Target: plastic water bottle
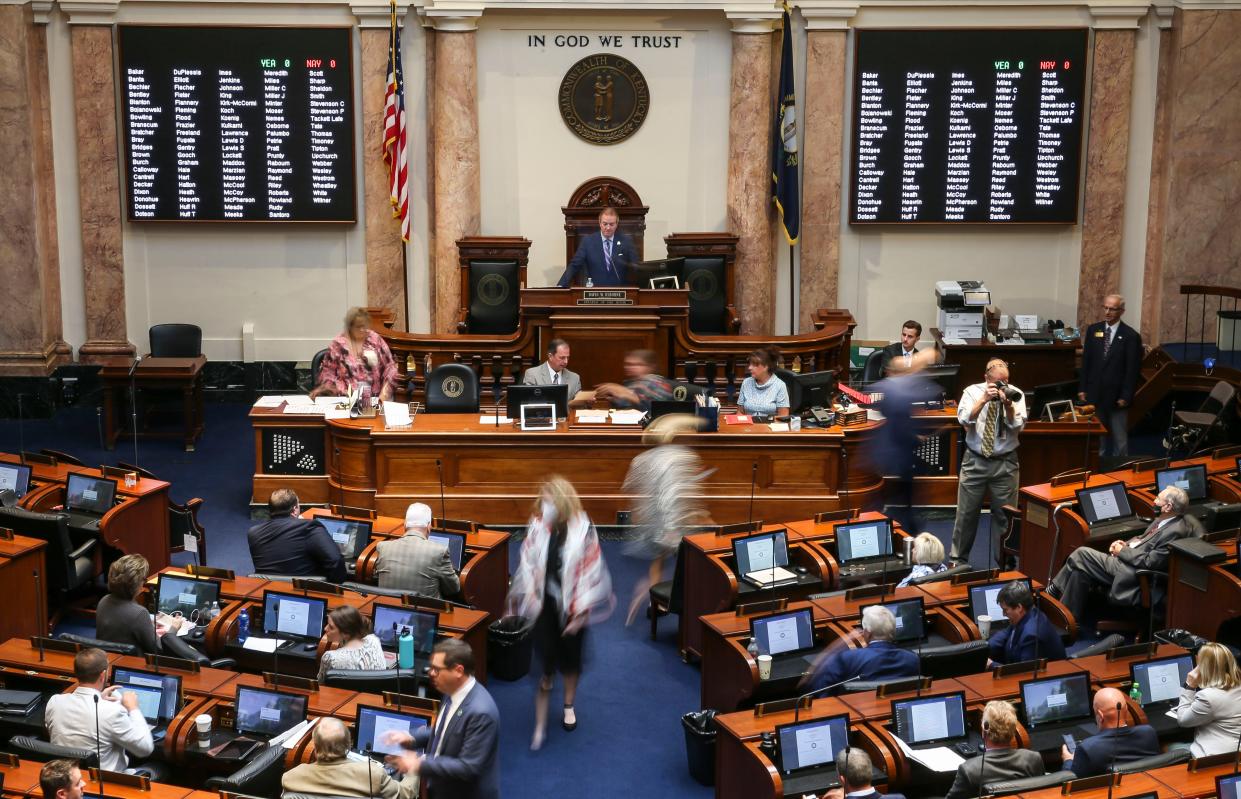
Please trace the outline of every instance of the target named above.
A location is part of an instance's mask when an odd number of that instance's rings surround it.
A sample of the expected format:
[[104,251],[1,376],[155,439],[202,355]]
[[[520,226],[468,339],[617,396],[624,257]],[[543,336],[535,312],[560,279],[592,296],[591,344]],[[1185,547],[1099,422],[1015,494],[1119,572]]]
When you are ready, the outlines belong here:
[[218,601],[213,602],[209,612],[209,618],[213,620],[219,616],[221,612]]
[[402,669],[412,669],[414,666],[414,643],[413,638],[408,627],[402,630],[398,643],[398,666]]
[[1139,683],[1135,680],[1132,684],[1129,695],[1137,704],[1141,705],[1143,696]]
[[239,616],[239,621],[238,642],[244,644],[248,638],[250,629],[250,617],[247,609],[243,609]]
[[751,637],[747,646],[747,651],[751,659],[757,660],[760,653],[755,637]]
[[593,280],[592,278],[588,276],[586,282],[585,287],[588,289],[593,288]]

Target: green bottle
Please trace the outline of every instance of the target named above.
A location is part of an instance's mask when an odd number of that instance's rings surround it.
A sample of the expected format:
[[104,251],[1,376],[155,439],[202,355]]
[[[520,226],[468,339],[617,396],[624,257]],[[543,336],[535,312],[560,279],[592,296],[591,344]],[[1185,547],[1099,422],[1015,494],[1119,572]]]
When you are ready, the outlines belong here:
[[1131,686],[1129,695],[1138,705],[1142,705],[1142,694],[1141,689],[1138,683],[1134,681]]

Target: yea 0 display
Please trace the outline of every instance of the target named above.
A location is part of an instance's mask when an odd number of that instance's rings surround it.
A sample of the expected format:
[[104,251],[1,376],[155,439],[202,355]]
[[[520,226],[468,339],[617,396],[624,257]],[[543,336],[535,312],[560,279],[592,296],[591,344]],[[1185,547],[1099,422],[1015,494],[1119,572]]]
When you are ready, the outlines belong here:
[[120,26],[118,30],[128,212],[130,221],[196,221],[355,222],[354,134],[350,28]]
[[1088,33],[1086,29],[978,30],[860,30],[856,32],[852,122],[851,223],[1076,223],[1077,216]]

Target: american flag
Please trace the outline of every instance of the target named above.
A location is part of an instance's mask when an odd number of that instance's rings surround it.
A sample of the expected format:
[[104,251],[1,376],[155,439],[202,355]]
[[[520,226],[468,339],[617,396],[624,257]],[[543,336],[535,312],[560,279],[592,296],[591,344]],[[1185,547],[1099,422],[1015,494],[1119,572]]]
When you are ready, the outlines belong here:
[[383,127],[383,158],[389,169],[390,200],[393,206],[393,216],[400,219],[402,241],[409,242],[410,221],[408,207],[407,162],[408,158],[400,34],[395,0],[390,0],[391,22],[386,94]]

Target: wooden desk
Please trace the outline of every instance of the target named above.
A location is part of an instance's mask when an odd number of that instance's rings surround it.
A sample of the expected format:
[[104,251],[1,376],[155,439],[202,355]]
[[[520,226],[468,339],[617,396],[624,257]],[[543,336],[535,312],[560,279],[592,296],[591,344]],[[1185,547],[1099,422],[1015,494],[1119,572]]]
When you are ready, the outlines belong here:
[[[1107,799],[1114,794],[1117,799],[1124,797],[1132,797],[1147,793],[1154,792],[1158,794],[1159,799],[1178,799],[1181,795],[1177,789],[1151,776],[1155,772],[1134,774],[1123,774],[1112,792],[1106,787],[1074,792],[1071,796],[1075,799]],[[1023,792],[1017,796],[1021,799],[1063,799],[1062,785],[1054,787],[1030,792]]]
[[[9,599],[5,611],[0,614],[0,640],[35,635],[47,635],[49,630],[39,626],[50,624],[48,612],[48,583],[45,553],[46,543],[40,540],[15,534],[11,540],[0,539],[0,585],[4,586]],[[34,573],[40,574],[41,586],[37,587]]]
[[[145,437],[181,437],[186,451],[194,451],[196,441],[203,429],[203,368],[208,360],[203,354],[195,358],[168,358],[148,356],[139,362],[133,372],[133,384],[136,389],[153,389],[181,392],[183,400],[183,430],[179,433],[150,432],[144,429],[138,433]],[[126,430],[124,424],[117,425],[117,415],[129,410],[127,402],[121,398],[129,391],[131,383],[130,372],[135,360],[127,357],[112,357],[103,360],[100,375],[103,387],[104,403],[104,435],[107,448],[113,450],[120,435],[134,435],[134,430]]]
[[1217,641],[1222,624],[1241,616],[1241,579],[1238,575],[1237,544],[1236,540],[1216,544],[1223,551],[1224,559],[1208,565],[1188,558],[1173,548],[1169,563],[1166,625],[1170,628],[1178,627]]
[[965,339],[965,344],[945,344],[941,331],[933,327],[931,333],[936,345],[945,355],[945,363],[961,365],[956,390],[958,397],[966,386],[982,380],[987,361],[998,357],[1009,364],[1011,377],[1017,386],[1028,389],[1038,385],[1076,380],[1076,366],[1078,342],[1061,342],[1015,345],[996,345],[985,339]]
[[3,774],[4,795],[8,796],[29,795],[37,795],[41,796],[39,780],[39,776],[43,763],[21,759],[15,767],[6,764],[0,765],[0,770]]
[[[1171,789],[1183,799],[1195,799],[1215,795],[1215,777],[1231,775],[1234,771],[1234,765],[1230,763],[1196,771],[1191,771],[1188,763],[1166,767],[1145,772],[1145,776],[1152,778]],[[1138,792],[1126,790],[1123,796],[1131,796]],[[1122,781],[1122,785],[1130,778],[1126,776]],[[1118,789],[1116,795],[1121,796]]]

